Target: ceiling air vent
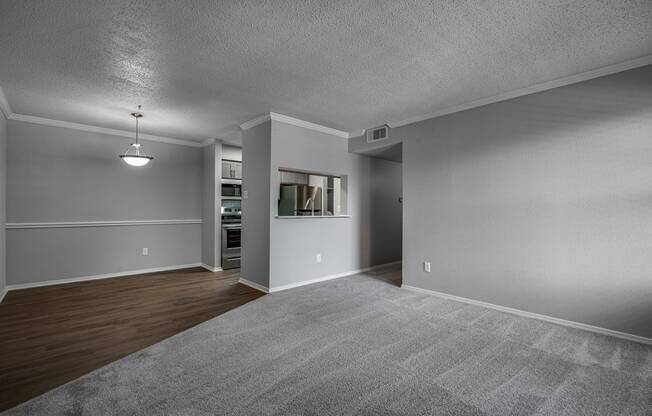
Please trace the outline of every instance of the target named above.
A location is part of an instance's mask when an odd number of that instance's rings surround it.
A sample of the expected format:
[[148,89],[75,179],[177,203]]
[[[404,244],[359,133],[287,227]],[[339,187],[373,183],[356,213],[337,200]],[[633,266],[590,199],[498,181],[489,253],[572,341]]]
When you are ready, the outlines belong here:
[[383,126],[366,130],[366,139],[367,143],[376,142],[376,141],[385,140],[389,138],[389,128],[388,124]]

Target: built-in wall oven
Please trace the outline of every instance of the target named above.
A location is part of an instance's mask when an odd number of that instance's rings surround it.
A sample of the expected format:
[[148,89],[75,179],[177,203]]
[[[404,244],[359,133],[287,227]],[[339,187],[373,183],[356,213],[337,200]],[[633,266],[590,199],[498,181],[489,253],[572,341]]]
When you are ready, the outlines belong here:
[[241,222],[241,198],[230,198],[222,197],[221,206],[221,212],[222,224],[231,224],[235,223],[240,224]]
[[222,268],[225,269],[240,268],[241,243],[241,224],[222,224]]
[[222,269],[226,269],[240,268],[241,243],[241,200],[238,198],[229,199],[223,197],[221,209],[222,225],[221,239]]

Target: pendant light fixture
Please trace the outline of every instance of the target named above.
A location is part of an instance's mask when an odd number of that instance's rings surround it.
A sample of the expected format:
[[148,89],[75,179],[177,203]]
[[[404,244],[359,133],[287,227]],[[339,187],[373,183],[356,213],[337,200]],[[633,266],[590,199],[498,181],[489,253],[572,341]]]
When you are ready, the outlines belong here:
[[[124,162],[132,166],[137,166],[135,167],[143,166],[150,162],[154,157],[145,154],[141,149],[142,145],[138,142],[139,126],[139,119],[143,117],[143,114],[139,112],[135,112],[130,114],[135,118],[136,126],[136,130],[135,143],[132,143],[128,149],[124,153],[119,156]],[[138,107],[139,111],[141,108],[140,104]]]

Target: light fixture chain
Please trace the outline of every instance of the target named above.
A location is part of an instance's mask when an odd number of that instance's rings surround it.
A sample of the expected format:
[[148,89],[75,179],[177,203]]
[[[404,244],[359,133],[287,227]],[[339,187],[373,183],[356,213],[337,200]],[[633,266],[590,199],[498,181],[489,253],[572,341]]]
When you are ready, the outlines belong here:
[[[140,148],[139,139],[139,118],[143,117],[142,113],[138,112],[130,113],[136,120],[135,138],[135,142],[126,150],[124,154],[120,155],[120,158],[126,163],[133,166],[143,166],[153,159],[153,157],[148,155],[143,151],[141,152]],[[138,109],[139,110],[142,108],[139,104]],[[133,151],[133,155],[129,154]]]

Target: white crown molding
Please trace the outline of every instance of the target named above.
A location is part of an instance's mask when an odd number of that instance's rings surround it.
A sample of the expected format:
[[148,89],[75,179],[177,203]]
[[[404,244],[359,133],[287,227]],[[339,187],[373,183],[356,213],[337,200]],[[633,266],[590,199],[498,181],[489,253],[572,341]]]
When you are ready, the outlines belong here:
[[[66,128],[83,131],[132,138],[135,132],[122,130],[106,128],[90,125],[64,121],[35,116],[14,113],[0,85],[0,111],[5,115],[6,119],[15,121],[48,126]],[[204,142],[200,142],[146,134],[140,134],[138,137],[144,140],[172,144],[194,147],[204,147]]]
[[[647,55],[642,57],[612,65],[549,81],[461,104],[424,114],[397,121],[385,123],[391,127],[395,128],[433,118],[519,97],[616,73],[652,64],[652,55]],[[133,137],[133,132],[45,118],[41,117],[13,113],[8,101],[0,86],[0,110],[8,120],[58,127],[125,137]],[[359,135],[359,131],[351,132],[342,131],[277,113],[270,112],[240,125],[240,129],[246,130],[270,120],[277,121],[348,139]],[[215,139],[209,139],[199,142],[144,134],[139,136],[144,140],[195,147],[201,147],[211,144]]]
[[30,283],[22,284],[8,285],[6,290],[10,291],[39,287],[56,285],[79,282],[104,279],[118,277],[123,277],[144,274],[154,273],[166,271],[179,270],[197,267],[201,267],[201,263],[193,263],[189,264],[166,266],[146,269],[134,270],[112,273],[96,275],[79,277],[68,278],[53,280]]
[[[89,125],[58,120],[51,119],[40,117],[13,113],[9,118],[9,120],[54,127],[58,127],[103,134],[132,138],[135,132],[100,127]],[[202,147],[201,143],[197,142],[147,134],[142,134],[138,137],[143,140],[173,144],[194,147]]]
[[254,127],[267,121],[271,120],[271,118],[270,114],[265,114],[265,115],[258,117],[246,122],[241,124],[240,127],[241,130],[246,130]]
[[270,120],[281,122],[292,125],[312,130],[339,137],[348,139],[351,135],[347,132],[343,131],[299,119],[277,113],[271,112],[241,124],[240,127],[243,130],[247,130]]
[[296,126],[306,128],[312,130],[339,137],[348,139],[351,135],[347,132],[306,121],[284,115],[276,113],[271,112],[270,115],[271,120],[277,121]]
[[70,228],[93,227],[107,227],[130,226],[159,225],[195,224],[201,224],[203,219],[181,219],[179,220],[138,220],[116,221],[85,221],[63,222],[40,222],[18,223],[6,223],[5,228],[8,229],[33,229],[56,228]]
[[205,147],[212,144],[216,142],[216,139],[210,138],[212,139],[207,139],[201,142],[201,147]]
[[425,114],[412,117],[398,121],[386,123],[392,128],[395,128],[414,123],[482,106],[519,97],[593,79],[652,64],[652,55],[648,55],[639,58],[565,77],[522,88],[450,107]]
[[10,118],[13,114],[13,112],[8,101],[4,92],[1,86],[0,87],[0,112],[4,115],[6,119],[10,119]]
[[652,338],[648,338],[636,335],[621,332],[591,325],[540,314],[521,310],[489,303],[477,300],[421,288],[403,284],[401,288],[412,291],[451,300],[487,308],[528,318],[540,320],[560,325],[588,331],[600,334],[637,342],[652,345]]

